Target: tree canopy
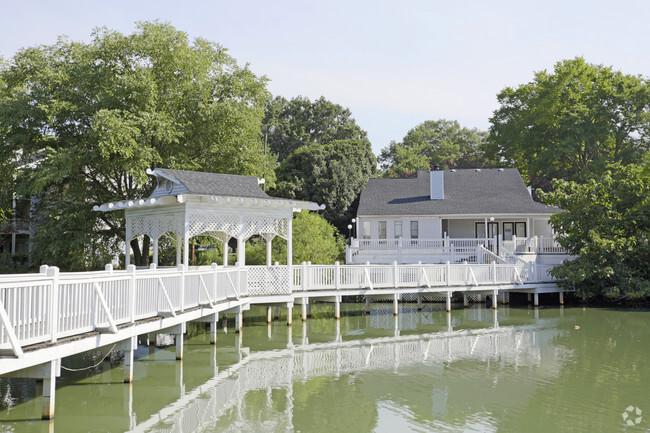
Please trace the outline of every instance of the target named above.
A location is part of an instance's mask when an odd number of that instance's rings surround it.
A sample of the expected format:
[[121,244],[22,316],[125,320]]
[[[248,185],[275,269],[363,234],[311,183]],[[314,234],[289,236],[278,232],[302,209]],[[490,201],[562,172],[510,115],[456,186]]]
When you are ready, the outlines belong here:
[[[293,264],[299,264],[303,262],[310,262],[314,264],[332,264],[336,261],[341,259],[345,250],[345,244],[337,229],[317,213],[303,211],[294,215],[293,224]],[[246,263],[253,265],[262,265],[266,263],[266,245],[260,240],[255,243],[247,242],[246,253]],[[272,244],[272,260],[281,264],[286,264],[286,241],[276,237]]]
[[[103,28],[96,30],[90,43],[73,42],[62,38],[54,45],[22,49],[0,69],[0,141],[5,143],[3,156],[19,154],[25,180],[18,184],[19,194],[40,197],[42,222],[35,240],[34,258],[39,262],[50,262],[69,269],[82,269],[102,265],[115,250],[115,240],[124,238],[123,216],[115,213],[96,213],[91,210],[93,205],[121,198],[146,196],[153,185],[144,172],[161,163],[166,167],[262,176],[264,167],[275,162],[264,158],[260,130],[265,105],[270,97],[266,89],[266,78],[256,76],[246,66],[242,67],[218,44],[199,39],[190,42],[187,35],[167,23],[138,23],[135,33],[126,35]],[[273,176],[266,175],[268,184],[273,185]]]
[[336,140],[354,140],[368,143],[367,133],[358,126],[353,118],[350,110],[327,100],[323,96],[312,103],[308,98],[299,96],[288,100],[278,95],[267,105],[264,120],[264,125],[275,126],[275,132],[268,135],[268,143],[270,151],[277,155],[280,162],[286,158],[299,148],[313,144],[326,144]]
[[497,161],[517,167],[528,182],[537,187],[548,187],[551,179],[558,178],[583,182],[601,174],[609,163],[619,162],[624,164],[638,162],[647,149],[650,130],[650,83],[643,77],[624,74],[609,67],[587,63],[582,57],[558,62],[552,73],[545,71],[537,72],[533,81],[514,88],[508,87],[498,94],[499,107],[491,119],[490,134],[486,151]]
[[354,205],[361,191],[376,168],[376,160],[369,142],[360,140],[336,140],[323,145],[315,143],[298,149],[283,161],[276,171],[277,185],[273,193],[282,197],[313,201],[319,204],[326,204],[326,209],[322,212],[326,220],[335,225],[342,232],[357,212]]
[[565,280],[565,284],[588,297],[601,296],[615,300],[634,300],[650,296],[650,197],[650,177],[641,165],[613,165],[597,180],[591,180],[583,184],[562,180],[555,180],[553,192],[540,194],[547,203],[560,207],[565,211],[552,215],[551,221],[559,242],[568,253],[577,257],[550,271],[558,278]]
[[478,168],[486,166],[487,162],[483,156],[482,150],[487,134],[483,131],[461,127],[458,122],[441,119],[425,121],[409,131],[401,142],[392,141],[389,146],[383,149],[379,157],[379,162],[384,175],[390,177],[402,177],[418,170],[428,169],[432,166],[439,166],[443,168]]

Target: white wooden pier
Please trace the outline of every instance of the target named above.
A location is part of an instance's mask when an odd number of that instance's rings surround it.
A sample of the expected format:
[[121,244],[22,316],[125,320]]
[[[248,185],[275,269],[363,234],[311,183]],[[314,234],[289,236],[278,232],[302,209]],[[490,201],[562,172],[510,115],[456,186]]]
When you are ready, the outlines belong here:
[[55,267],[42,266],[39,274],[0,275],[0,376],[43,378],[43,419],[54,417],[55,393],[55,378],[60,375],[60,359],[108,345],[125,352],[124,382],[133,381],[133,355],[139,335],[161,333],[176,335],[176,359],[183,359],[183,336],[188,321],[207,322],[211,324],[211,342],[216,343],[217,323],[222,313],[235,314],[235,331],[241,330],[243,313],[253,304],[266,305],[270,322],[272,306],[288,308],[288,324],[291,324],[292,309],[296,303],[302,307],[302,319],[306,321],[311,301],[334,302],[335,317],[340,319],[340,304],[343,296],[364,296],[367,303],[374,299],[392,299],[395,315],[399,312],[399,300],[405,295],[416,296],[420,304],[422,296],[437,295],[445,298],[447,311],[451,310],[451,298],[454,293],[462,292],[465,306],[471,297],[479,294],[492,296],[494,309],[500,293],[521,292],[534,296],[536,306],[539,293],[558,293],[563,304],[563,294],[548,273],[549,266],[519,263],[511,264],[490,264],[340,265],[313,265],[305,263],[297,266],[247,266],[221,267],[216,265],[200,267],[155,268],[138,270],[132,265],[125,271],[115,271],[109,264],[103,272],[62,273]]

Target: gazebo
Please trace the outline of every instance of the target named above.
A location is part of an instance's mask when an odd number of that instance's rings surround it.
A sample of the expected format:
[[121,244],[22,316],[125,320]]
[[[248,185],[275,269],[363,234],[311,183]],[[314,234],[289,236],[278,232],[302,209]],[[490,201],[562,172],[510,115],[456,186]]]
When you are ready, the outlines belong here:
[[325,209],[317,203],[272,197],[265,193],[259,186],[264,181],[252,176],[246,176],[157,168],[146,173],[156,177],[157,186],[148,198],[126,200],[107,203],[94,207],[94,211],[111,211],[124,210],[126,220],[125,267],[130,264],[131,240],[141,235],[150,236],[153,244],[153,263],[158,265],[159,238],[166,234],[176,236],[176,263],[187,266],[189,262],[189,239],[198,235],[206,235],[217,239],[223,243],[224,265],[228,265],[228,243],[232,237],[237,239],[237,261],[240,266],[245,266],[245,242],[254,235],[260,235],[266,242],[266,263],[269,267],[272,261],[271,252],[272,240],[277,236],[287,240],[287,264],[292,264],[292,220],[294,211]]

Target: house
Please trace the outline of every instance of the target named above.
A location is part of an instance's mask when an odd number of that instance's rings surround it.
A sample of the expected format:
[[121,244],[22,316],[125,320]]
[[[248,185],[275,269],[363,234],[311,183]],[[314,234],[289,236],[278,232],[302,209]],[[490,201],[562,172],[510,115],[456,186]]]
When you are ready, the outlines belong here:
[[[561,252],[554,240],[549,218],[560,209],[535,202],[517,169],[498,168],[494,169],[419,170],[414,178],[399,179],[387,178],[371,179],[361,193],[356,222],[357,239],[352,242],[348,259],[352,262],[431,262],[446,262],[454,252],[458,252],[453,261],[478,260],[477,247],[481,245],[492,253],[499,256],[509,253]],[[398,251],[405,257],[397,258]]]

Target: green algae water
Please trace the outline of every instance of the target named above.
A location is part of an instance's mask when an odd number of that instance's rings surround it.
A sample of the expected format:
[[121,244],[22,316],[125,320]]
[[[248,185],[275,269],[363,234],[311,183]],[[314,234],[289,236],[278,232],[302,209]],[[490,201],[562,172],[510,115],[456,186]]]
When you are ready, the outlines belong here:
[[99,363],[110,348],[61,361],[69,368],[97,367],[77,372],[63,371],[57,382],[55,419],[40,421],[41,401],[39,385],[30,379],[0,379],[0,432],[307,432],[650,432],[650,311],[583,308],[500,308],[496,311],[477,306],[447,313],[437,304],[426,304],[422,312],[408,304],[401,305],[399,317],[392,316],[392,304],[374,304],[369,316],[361,304],[343,304],[343,318],[335,321],[331,304],[314,304],[313,317],[303,324],[296,315],[293,326],[286,326],[286,317],[267,326],[263,308],[254,308],[246,315],[243,333],[237,334],[226,328],[219,329],[217,346],[209,344],[208,334],[196,326],[185,340],[184,361],[176,361],[174,347],[138,346],[132,384],[122,384],[123,370],[117,351]]

